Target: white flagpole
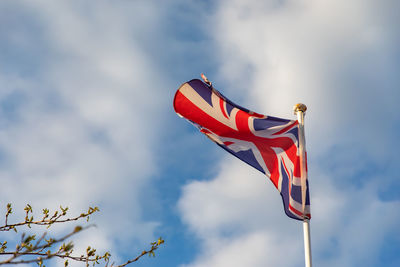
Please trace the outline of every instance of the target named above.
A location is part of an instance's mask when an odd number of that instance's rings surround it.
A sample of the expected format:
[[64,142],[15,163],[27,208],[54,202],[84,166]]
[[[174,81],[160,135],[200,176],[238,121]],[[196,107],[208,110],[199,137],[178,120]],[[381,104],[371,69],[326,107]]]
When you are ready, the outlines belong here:
[[305,257],[305,263],[306,267],[312,267],[311,247],[310,235],[310,231],[309,220],[307,219],[306,218],[303,222],[304,241]]
[[[299,149],[301,168],[301,173],[302,195],[302,202],[303,214],[305,214],[306,189],[306,169],[305,148],[304,125],[304,116],[307,109],[306,105],[298,103],[294,107],[294,111],[297,117],[299,124]],[[305,259],[305,263],[306,267],[312,267],[311,248],[310,235],[310,231],[309,220],[306,218],[304,218],[303,223],[304,239]]]

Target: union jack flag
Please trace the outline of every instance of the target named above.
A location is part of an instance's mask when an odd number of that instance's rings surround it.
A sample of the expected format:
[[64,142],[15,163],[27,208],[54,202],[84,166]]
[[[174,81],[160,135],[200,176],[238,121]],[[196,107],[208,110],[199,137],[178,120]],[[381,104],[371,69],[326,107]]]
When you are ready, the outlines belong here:
[[298,121],[262,115],[248,110],[233,103],[212,87],[197,79],[182,84],[174,97],[174,108],[176,113],[190,121],[204,134],[221,147],[243,161],[257,169],[269,177],[272,182],[279,191],[282,197],[285,212],[289,217],[299,220],[310,219],[310,203],[308,185],[308,181],[302,185],[306,186],[305,195],[305,203],[303,204],[299,149],[299,136]]

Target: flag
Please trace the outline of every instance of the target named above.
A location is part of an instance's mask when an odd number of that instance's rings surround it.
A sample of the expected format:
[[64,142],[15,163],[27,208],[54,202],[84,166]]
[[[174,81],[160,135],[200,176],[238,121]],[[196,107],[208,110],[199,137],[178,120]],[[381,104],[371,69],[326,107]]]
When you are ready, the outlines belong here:
[[176,113],[185,118],[193,124],[205,135],[218,145],[233,155],[265,174],[279,191],[282,197],[285,212],[290,218],[301,220],[311,218],[308,182],[302,184],[306,187],[305,205],[303,211],[302,194],[301,171],[299,149],[299,134],[298,121],[262,115],[236,105],[211,86],[204,83],[197,78],[183,84],[176,92],[173,105]]

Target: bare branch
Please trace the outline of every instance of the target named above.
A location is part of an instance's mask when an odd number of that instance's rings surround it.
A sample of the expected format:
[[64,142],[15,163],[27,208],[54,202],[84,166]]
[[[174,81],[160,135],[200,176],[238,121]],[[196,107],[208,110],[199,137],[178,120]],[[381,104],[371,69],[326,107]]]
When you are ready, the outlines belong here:
[[[65,243],[65,241],[80,232],[94,226],[95,225],[88,225],[84,227],[78,225],[69,233],[59,238],[52,238],[46,239],[48,232],[44,232],[36,241],[36,234],[28,235],[22,232],[21,237],[14,250],[7,250],[7,240],[0,244],[0,256],[11,256],[5,260],[0,261],[0,265],[8,264],[13,265],[20,264],[37,263],[39,267],[44,266],[43,262],[52,258],[58,258],[64,260],[65,266],[68,266],[68,260],[85,263],[86,266],[100,264],[100,260],[104,260],[105,266],[109,266],[111,254],[107,252],[102,255],[96,254],[96,249],[89,246],[86,250],[86,255],[76,256],[72,254],[74,245],[72,241]],[[0,231],[6,231],[13,230],[17,233],[17,228],[24,226],[31,228],[31,225],[45,226],[48,228],[55,223],[65,223],[78,220],[84,218],[88,220],[90,215],[100,210],[96,207],[90,207],[86,213],[82,213],[78,216],[69,218],[65,217],[67,215],[68,207],[64,208],[60,205],[60,210],[56,211],[51,215],[48,209],[43,209],[43,216],[41,220],[34,220],[32,208],[28,203],[24,209],[25,213],[24,221],[10,224],[8,223],[9,215],[12,214],[12,207],[9,202],[5,216],[5,225],[0,226]],[[155,257],[155,251],[159,246],[165,242],[161,237],[156,241],[151,243],[151,249],[145,250],[135,258],[131,259],[120,265],[111,264],[110,267],[122,267],[137,261],[146,254]],[[60,245],[58,249],[54,249],[56,245]]]
[[145,250],[139,255],[135,258],[131,260],[129,260],[123,264],[115,266],[113,265],[110,266],[112,267],[122,267],[134,262],[138,261],[140,258],[147,254],[150,256],[155,257],[155,255],[154,251],[158,249],[159,246],[165,242],[161,237],[155,242],[151,243],[152,246],[149,251],[148,249],[147,251]]
[[52,217],[48,219],[48,209],[43,209],[44,216],[42,220],[34,221],[32,215],[29,219],[29,213],[32,213],[32,208],[28,203],[24,210],[26,211],[25,221],[17,223],[12,224],[8,224],[8,217],[12,212],[11,203],[7,204],[7,209],[5,225],[0,227],[0,231],[5,231],[14,230],[18,227],[26,225],[30,228],[30,225],[38,225],[42,226],[44,225],[49,228],[52,224],[57,223],[64,223],[78,220],[82,218],[89,218],[89,215],[99,211],[98,207],[89,207],[88,212],[82,213],[78,216],[70,218],[60,219],[67,214],[68,207],[64,208],[60,205],[61,212],[55,211]]

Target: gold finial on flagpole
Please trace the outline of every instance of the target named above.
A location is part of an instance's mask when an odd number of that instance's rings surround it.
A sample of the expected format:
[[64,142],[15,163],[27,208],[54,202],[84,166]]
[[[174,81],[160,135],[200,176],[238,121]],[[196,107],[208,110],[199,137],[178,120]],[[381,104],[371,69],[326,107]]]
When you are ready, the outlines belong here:
[[296,104],[293,108],[294,113],[296,116],[297,112],[301,111],[301,112],[305,113],[307,109],[307,106],[305,104],[300,103]]

